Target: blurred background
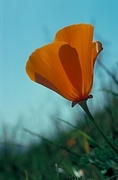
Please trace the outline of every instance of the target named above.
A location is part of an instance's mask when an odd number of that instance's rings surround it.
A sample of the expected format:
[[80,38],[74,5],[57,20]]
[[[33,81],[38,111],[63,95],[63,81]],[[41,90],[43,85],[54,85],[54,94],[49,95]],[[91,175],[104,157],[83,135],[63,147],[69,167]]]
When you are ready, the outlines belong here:
[[[29,56],[35,49],[53,41],[56,32],[63,27],[71,24],[84,23],[91,23],[94,27],[94,40],[98,40],[102,42],[104,50],[101,53],[98,58],[95,66],[93,87],[92,92],[94,98],[88,101],[88,105],[93,115],[99,119],[98,116],[108,118],[106,132],[109,134],[110,123],[117,118],[117,101],[118,75],[117,71],[118,67],[118,52],[117,48],[118,36],[118,24],[117,20],[118,14],[118,1],[113,1],[103,0],[95,1],[91,0],[87,1],[77,0],[72,1],[72,0],[65,1],[61,0],[34,0],[36,1],[28,0],[12,0],[12,2],[7,0],[1,0],[0,3],[0,79],[0,132],[1,152],[7,157],[12,147],[15,147],[15,153],[21,151],[26,151],[35,146],[36,153],[37,152],[36,145],[42,142],[41,152],[43,152],[45,146],[45,157],[51,157],[50,152],[54,150],[55,154],[60,157],[58,150],[53,147],[47,147],[46,141],[42,141],[42,137],[48,138],[53,140],[61,138],[60,143],[64,136],[65,138],[64,143],[69,139],[71,139],[72,132],[72,128],[60,120],[64,120],[78,127],[78,123],[82,123],[79,127],[83,128],[82,131],[89,126],[85,123],[86,117],[80,107],[78,106],[71,108],[71,103],[55,93],[31,81],[24,70]],[[22,162],[18,162],[19,164],[13,166],[12,170],[8,167],[12,166],[8,162],[14,162],[14,154],[11,161],[7,158],[3,164],[9,164],[5,170],[2,166],[1,169],[1,179],[8,179],[8,177],[2,174],[11,174],[17,174],[17,177],[13,175],[9,176],[9,179],[18,178],[22,176],[27,178],[27,168],[31,162],[26,160],[22,170]],[[50,179],[44,175],[39,177],[38,171],[31,165],[32,172],[30,176],[31,179]],[[52,173],[55,168],[56,159],[53,165],[52,162]],[[44,169],[45,174],[47,170],[45,169],[51,165],[47,163]],[[84,144],[81,151],[81,155],[85,150]],[[91,130],[91,126],[86,132],[88,134]],[[114,110],[113,117],[111,115],[111,110]],[[21,159],[26,159],[25,154]],[[42,136],[37,138],[37,134],[39,134]],[[40,164],[44,163],[43,159]],[[31,131],[36,134],[32,134]],[[93,132],[93,138],[95,135]],[[99,141],[101,145],[101,139]],[[27,156],[29,157],[30,152]]]

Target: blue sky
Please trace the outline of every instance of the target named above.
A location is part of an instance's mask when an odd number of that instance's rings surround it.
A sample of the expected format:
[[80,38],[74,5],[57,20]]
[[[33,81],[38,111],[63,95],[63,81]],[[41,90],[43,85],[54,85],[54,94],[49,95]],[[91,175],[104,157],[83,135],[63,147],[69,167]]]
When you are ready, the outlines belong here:
[[[118,53],[117,47],[118,45],[118,23],[117,19],[118,15],[118,1],[102,0],[39,0],[1,0],[0,3],[0,70],[0,115],[1,113],[0,122],[1,126],[7,126],[11,129],[18,124],[20,128],[25,127],[31,129],[36,132],[44,132],[49,125],[50,125],[50,129],[49,134],[52,128],[53,129],[49,122],[51,116],[67,119],[71,121],[72,118],[80,107],[70,108],[71,103],[67,101],[55,93],[31,81],[25,73],[25,68],[26,62],[29,56],[35,49],[53,41],[56,32],[61,28],[70,24],[85,23],[90,23],[95,26],[94,35],[94,39],[102,42],[104,49],[101,56],[104,64],[111,70],[117,61]],[[93,90],[94,99],[90,101],[96,101],[99,94],[98,89],[99,80],[103,78],[95,67],[95,74]]]

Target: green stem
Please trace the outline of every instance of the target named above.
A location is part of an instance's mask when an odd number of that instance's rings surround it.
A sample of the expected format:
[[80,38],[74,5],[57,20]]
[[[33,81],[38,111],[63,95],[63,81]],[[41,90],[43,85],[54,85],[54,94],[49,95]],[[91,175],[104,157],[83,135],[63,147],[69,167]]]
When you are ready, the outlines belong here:
[[95,121],[93,117],[90,112],[86,103],[86,100],[85,100],[83,101],[82,101],[78,103],[83,109],[86,113],[96,128],[107,143],[112,149],[116,154],[118,154],[118,150],[111,142],[106,136],[104,133]]

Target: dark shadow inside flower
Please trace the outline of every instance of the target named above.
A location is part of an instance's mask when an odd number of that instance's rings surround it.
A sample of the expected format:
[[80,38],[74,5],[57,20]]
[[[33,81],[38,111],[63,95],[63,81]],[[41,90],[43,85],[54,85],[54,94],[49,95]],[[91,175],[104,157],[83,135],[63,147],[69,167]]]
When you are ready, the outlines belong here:
[[39,74],[35,72],[35,78],[36,82],[54,91],[61,95],[61,94],[57,88],[49,81],[43,77]]
[[76,91],[80,93],[82,89],[82,72],[80,63],[79,58],[79,56],[76,49],[72,47],[68,44],[64,44],[66,45],[62,45],[59,50],[59,55],[61,63],[64,69],[71,84],[72,84]]

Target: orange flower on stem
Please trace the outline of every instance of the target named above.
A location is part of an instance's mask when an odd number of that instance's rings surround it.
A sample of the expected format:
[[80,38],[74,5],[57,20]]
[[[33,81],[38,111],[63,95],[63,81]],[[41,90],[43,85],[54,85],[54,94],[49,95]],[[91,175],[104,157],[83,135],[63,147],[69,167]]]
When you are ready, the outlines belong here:
[[90,92],[92,87],[93,79],[93,73],[94,63],[98,55],[102,49],[102,44],[98,41],[93,41],[93,32],[94,26],[87,24],[78,24],[69,26],[68,26],[58,31],[53,42],[42,47],[34,51],[29,58],[26,67],[26,71],[30,78],[34,81],[56,92],[65,98],[73,102],[72,107],[80,101],[86,99],[91,98]]
[[77,103],[81,106],[88,116],[96,128],[107,143],[117,155],[118,154],[118,150],[111,142],[100,128],[95,121],[88,108],[86,103],[87,99],[92,97],[90,93],[92,87],[93,79],[93,70],[95,61],[98,55],[102,49],[102,44],[98,41],[93,41],[93,26],[89,24],[78,24],[76,25],[72,25],[64,28],[58,31],[53,42],[42,47],[34,51],[31,55],[26,65],[26,71],[30,78],[34,81],[56,92],[68,100],[72,101],[72,107],[76,105]]

